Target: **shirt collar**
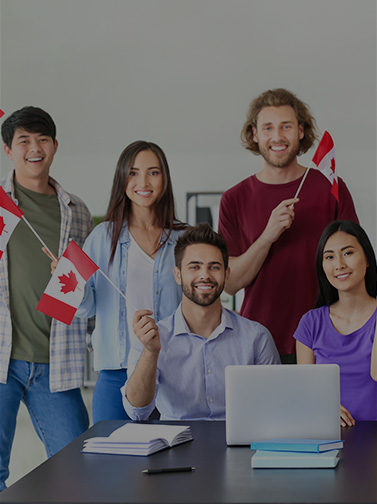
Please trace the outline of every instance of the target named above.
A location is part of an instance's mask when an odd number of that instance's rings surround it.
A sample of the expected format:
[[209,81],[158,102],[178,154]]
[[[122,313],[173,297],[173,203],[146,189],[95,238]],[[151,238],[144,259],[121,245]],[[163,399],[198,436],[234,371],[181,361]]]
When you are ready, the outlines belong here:
[[[174,318],[174,323],[173,336],[177,336],[190,335],[198,336],[191,332],[183,315],[182,310],[182,304],[181,302],[175,313]],[[234,328],[233,321],[231,317],[230,312],[222,306],[221,320],[219,326],[216,328],[208,339],[208,340],[212,340],[216,338],[221,334],[227,329],[231,330]]]
[[[130,235],[127,222],[126,221],[123,225],[119,238],[119,242],[124,243],[129,243],[130,241]],[[166,242],[167,243],[175,246],[175,242],[172,237],[173,231],[172,232]],[[167,235],[163,234],[162,233],[160,243],[162,243]],[[168,234],[168,232],[167,228],[166,230],[165,228],[164,233]]]
[[[160,239],[160,243],[164,243],[163,242],[166,238],[166,237],[169,232],[169,230],[165,228],[162,234]],[[173,231],[173,229],[170,234],[168,240],[167,238],[166,243],[173,245],[175,245],[175,241],[172,239]]]
[[5,192],[10,193],[14,199],[14,186],[13,177],[14,171],[10,171],[3,179],[2,182],[2,186]]
[[[15,170],[13,170],[7,174],[3,180],[3,187],[4,191],[11,195],[14,200],[15,196],[15,191],[14,184]],[[65,191],[57,181],[50,176],[49,179],[49,183],[55,190],[59,198],[61,199],[68,205],[71,201],[70,194]]]
[[50,176],[49,177],[49,183],[55,190],[59,199],[60,199],[67,205],[71,204],[69,203],[74,203],[71,199],[70,194],[64,190],[60,184],[54,179]]
[[124,223],[119,236],[119,240],[117,240],[121,243],[129,243],[130,241],[130,236],[127,223],[126,222]]

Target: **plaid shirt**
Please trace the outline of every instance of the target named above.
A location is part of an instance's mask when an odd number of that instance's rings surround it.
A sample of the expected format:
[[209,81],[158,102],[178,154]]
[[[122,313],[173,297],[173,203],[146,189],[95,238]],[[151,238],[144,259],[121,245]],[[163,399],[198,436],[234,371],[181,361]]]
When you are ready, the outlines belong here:
[[[51,392],[63,391],[79,387],[83,384],[86,345],[85,341],[87,329],[87,320],[75,317],[70,327],[52,318],[50,333],[50,388]],[[71,237],[79,246],[83,245],[85,239],[93,227],[92,218],[85,204],[76,196],[66,193],[55,180],[50,177],[49,183],[55,188],[60,206],[61,219],[60,230],[59,257],[63,253]],[[7,254],[5,250],[0,263],[0,383],[6,383],[12,344],[12,327],[9,298],[8,267]],[[13,172],[9,172],[0,183],[7,194],[15,201],[13,178]]]

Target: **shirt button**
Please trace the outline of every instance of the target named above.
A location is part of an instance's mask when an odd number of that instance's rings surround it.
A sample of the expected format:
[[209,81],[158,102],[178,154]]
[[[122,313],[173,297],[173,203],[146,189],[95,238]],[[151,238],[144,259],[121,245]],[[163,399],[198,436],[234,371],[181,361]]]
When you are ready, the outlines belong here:
[[211,373],[211,369],[208,369],[207,373],[208,372],[209,375]]
[[214,400],[210,399],[210,403],[213,403],[213,401]]
[[156,268],[155,273],[158,273],[160,271],[157,269]]
[[156,296],[157,295],[159,291],[155,291]]

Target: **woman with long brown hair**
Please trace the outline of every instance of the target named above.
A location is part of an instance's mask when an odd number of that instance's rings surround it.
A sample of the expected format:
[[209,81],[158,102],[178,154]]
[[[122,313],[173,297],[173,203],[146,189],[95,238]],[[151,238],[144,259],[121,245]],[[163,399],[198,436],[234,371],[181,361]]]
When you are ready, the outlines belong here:
[[136,141],[126,147],[121,154],[117,164],[108,208],[103,221],[94,229],[85,242],[84,250],[126,296],[129,301],[125,300],[101,274],[95,273],[87,284],[83,301],[77,314],[82,317],[96,316],[96,323],[92,338],[94,353],[94,369],[100,371],[93,397],[93,420],[128,418],[123,408],[120,390],[127,378],[127,363],[130,341],[133,337],[132,322],[135,309],[146,308],[152,310],[156,321],[165,318],[175,310],[181,299],[181,290],[174,280],[173,271],[175,242],[185,226],[175,218],[174,200],[168,164],[164,153],[160,147],[152,142]]

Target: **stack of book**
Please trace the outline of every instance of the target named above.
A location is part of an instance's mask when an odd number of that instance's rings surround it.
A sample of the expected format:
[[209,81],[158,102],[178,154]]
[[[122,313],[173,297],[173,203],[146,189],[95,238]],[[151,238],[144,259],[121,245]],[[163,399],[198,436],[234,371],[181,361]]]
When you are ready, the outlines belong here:
[[251,460],[251,468],[335,468],[339,460],[339,449],[343,449],[343,440],[297,439],[271,439],[265,441],[251,442],[251,449],[256,451]]
[[190,427],[185,425],[144,424],[132,423],[128,423],[114,431],[107,437],[98,437],[90,438],[84,441],[82,452],[87,453],[117,454],[122,455],[133,455],[146,456],[166,448],[171,447],[189,441],[193,439]]

